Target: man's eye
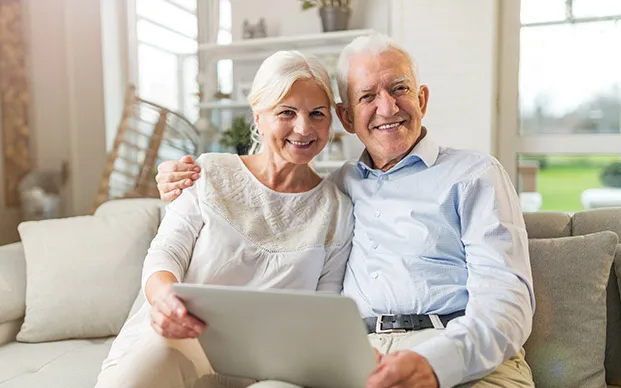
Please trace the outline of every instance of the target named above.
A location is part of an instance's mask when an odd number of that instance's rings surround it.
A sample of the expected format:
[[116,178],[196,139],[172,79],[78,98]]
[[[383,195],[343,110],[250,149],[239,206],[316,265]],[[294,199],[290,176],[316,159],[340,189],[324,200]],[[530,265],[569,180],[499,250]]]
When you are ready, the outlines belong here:
[[373,95],[371,94],[366,94],[360,97],[360,101],[368,101],[372,99]]
[[398,94],[403,94],[408,92],[409,91],[409,87],[403,85],[401,86],[397,86],[394,90],[395,93]]

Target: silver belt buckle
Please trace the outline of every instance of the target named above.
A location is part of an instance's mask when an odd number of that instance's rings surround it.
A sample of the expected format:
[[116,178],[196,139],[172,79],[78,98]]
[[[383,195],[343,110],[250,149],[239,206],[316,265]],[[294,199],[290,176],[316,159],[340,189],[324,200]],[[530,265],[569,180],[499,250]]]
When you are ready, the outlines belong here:
[[382,326],[383,321],[383,317],[393,317],[396,315],[394,314],[381,314],[377,317],[376,321],[375,332],[378,333],[405,333],[405,329],[383,329]]

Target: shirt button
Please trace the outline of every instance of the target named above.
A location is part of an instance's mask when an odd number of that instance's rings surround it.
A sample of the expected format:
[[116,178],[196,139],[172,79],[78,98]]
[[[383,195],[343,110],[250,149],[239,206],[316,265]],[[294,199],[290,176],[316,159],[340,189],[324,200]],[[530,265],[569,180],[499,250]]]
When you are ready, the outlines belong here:
[[379,211],[375,211],[374,215],[376,216],[374,217],[380,217],[380,212]]
[[378,274],[377,272],[373,272],[371,275],[373,279],[377,279],[378,278]]
[[378,248],[378,244],[376,243],[372,243],[371,247],[374,249],[377,249]]

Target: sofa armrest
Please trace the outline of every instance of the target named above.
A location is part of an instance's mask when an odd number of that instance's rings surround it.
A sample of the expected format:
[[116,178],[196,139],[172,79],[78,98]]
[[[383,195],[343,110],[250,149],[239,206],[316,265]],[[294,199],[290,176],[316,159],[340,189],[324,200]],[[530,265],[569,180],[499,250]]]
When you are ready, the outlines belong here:
[[0,246],[0,324],[18,319],[24,317],[25,311],[26,283],[26,266],[24,252],[22,243],[21,242]]
[[15,342],[17,334],[22,326],[23,320],[22,318],[6,322],[0,324],[0,346],[8,343]]

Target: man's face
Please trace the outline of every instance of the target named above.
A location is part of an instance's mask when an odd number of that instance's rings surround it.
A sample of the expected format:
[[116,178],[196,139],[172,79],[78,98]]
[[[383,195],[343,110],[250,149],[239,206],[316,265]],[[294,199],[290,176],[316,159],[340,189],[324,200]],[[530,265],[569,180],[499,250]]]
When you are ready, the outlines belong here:
[[348,77],[348,105],[339,104],[337,112],[341,121],[348,132],[356,134],[364,144],[377,169],[389,170],[410,151],[420,138],[422,122],[426,110],[429,93],[427,86],[418,87],[411,66],[406,57],[397,50],[390,49],[379,55],[360,54],[351,59]]

